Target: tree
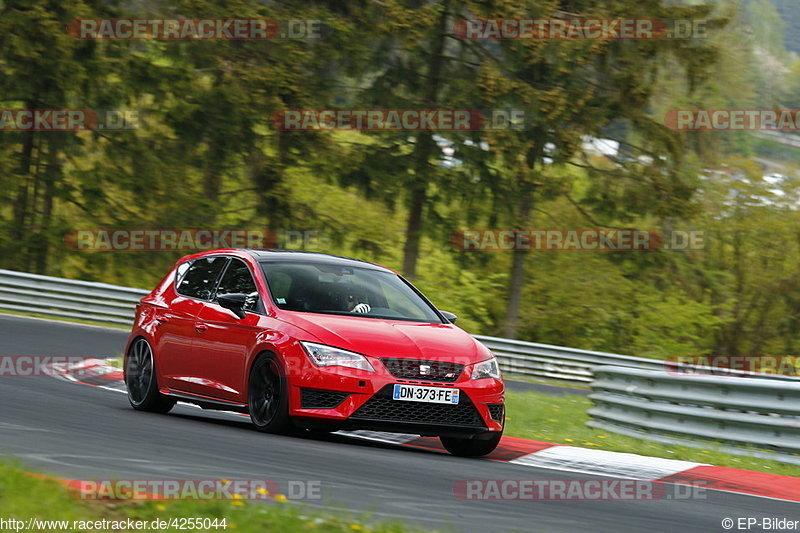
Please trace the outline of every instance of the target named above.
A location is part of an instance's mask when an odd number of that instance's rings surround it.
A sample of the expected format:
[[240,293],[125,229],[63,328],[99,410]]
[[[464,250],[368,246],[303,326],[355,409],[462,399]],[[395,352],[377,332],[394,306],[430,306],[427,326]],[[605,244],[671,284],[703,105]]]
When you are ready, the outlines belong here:
[[[618,40],[555,40],[531,41],[517,40],[489,44],[474,41],[467,43],[483,60],[477,86],[493,96],[491,104],[503,102],[526,110],[525,124],[512,141],[499,145],[488,135],[489,143],[501,157],[503,173],[497,175],[506,183],[497,189],[506,193],[507,214],[513,227],[528,224],[536,195],[562,195],[567,189],[557,183],[547,183],[549,165],[572,164],[575,156],[581,154],[581,141],[585,135],[599,136],[616,121],[622,121],[630,131],[642,131],[647,140],[644,151],[655,155],[644,182],[654,194],[647,195],[647,201],[629,205],[626,201],[642,187],[641,181],[612,186],[620,196],[615,199],[609,194],[608,179],[592,183],[583,201],[587,208],[598,207],[613,221],[625,220],[625,211],[639,215],[649,212],[664,214],[678,208],[691,191],[681,180],[678,171],[681,161],[678,137],[647,113],[657,78],[660,60],[672,56],[687,72],[687,80],[697,80],[714,60],[717,49],[701,41],[661,40],[622,41]],[[588,1],[537,3],[500,2],[488,8],[478,3],[468,5],[469,14],[478,18],[611,18],[706,18],[710,9],[706,6],[675,8],[657,0],[642,1],[622,0],[600,4]],[[525,250],[514,252],[510,273],[504,335],[511,337],[517,336],[520,295],[525,281]],[[634,175],[619,168],[619,176]],[[495,70],[502,72],[504,77],[497,76]]]
[[[75,39],[64,31],[69,21],[93,13],[112,13],[99,2],[91,3],[80,1],[67,4],[45,0],[37,2],[5,2],[0,13],[0,88],[6,108],[29,109],[91,109],[119,102],[119,95],[114,84],[105,83],[123,65],[98,61],[98,49],[93,42]],[[12,207],[13,217],[3,226],[12,237],[1,249],[4,264],[13,268],[43,272],[47,271],[51,246],[59,240],[59,232],[65,228],[60,223],[59,202],[68,198],[69,190],[64,180],[68,154],[80,151],[84,137],[72,132],[38,132],[29,130],[17,133],[4,132],[0,140],[4,152],[15,154],[16,164],[7,189],[15,192],[6,198],[6,205]],[[107,49],[119,49],[114,44]]]

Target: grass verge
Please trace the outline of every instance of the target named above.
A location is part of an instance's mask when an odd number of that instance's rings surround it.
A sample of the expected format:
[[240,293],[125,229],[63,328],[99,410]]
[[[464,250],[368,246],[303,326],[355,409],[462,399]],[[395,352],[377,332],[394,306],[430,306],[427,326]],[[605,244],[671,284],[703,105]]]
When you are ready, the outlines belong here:
[[[81,527],[80,522],[107,520],[123,522],[129,519],[151,523],[155,520],[208,519],[205,523],[211,525],[216,518],[218,527],[193,528],[196,531],[231,531],[239,533],[284,533],[303,532],[342,533],[346,532],[401,533],[416,531],[400,523],[372,523],[367,515],[358,517],[313,511],[288,503],[245,502],[240,500],[231,500],[210,502],[196,501],[127,502],[81,500],[57,480],[32,476],[14,463],[0,461],[0,517],[7,521],[11,519],[23,521],[19,526],[20,531],[25,530],[29,519],[37,519],[33,531],[110,531],[108,528]],[[178,528],[148,528],[146,530],[178,531]],[[115,531],[128,531],[128,529],[115,529]]]
[[588,398],[577,395],[553,396],[527,392],[523,393],[506,391],[508,421],[504,435],[567,445],[611,451],[632,453],[649,456],[698,462],[722,466],[800,477],[800,466],[769,460],[729,454],[716,449],[717,445],[711,442],[703,449],[667,444],[601,431],[584,425],[589,418],[587,412],[592,404]]

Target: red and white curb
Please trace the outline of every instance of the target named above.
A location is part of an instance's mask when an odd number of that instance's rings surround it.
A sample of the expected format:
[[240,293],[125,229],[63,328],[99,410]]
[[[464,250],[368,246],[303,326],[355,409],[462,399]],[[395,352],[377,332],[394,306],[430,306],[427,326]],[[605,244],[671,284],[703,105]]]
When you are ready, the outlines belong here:
[[[555,444],[512,437],[503,437],[497,449],[484,459],[538,468],[573,472],[596,476],[602,476],[695,486],[702,484],[703,488],[787,501],[800,502],[800,478],[678,460],[668,459]],[[54,367],[55,375],[72,382],[93,386],[117,392],[126,393],[122,371],[111,366],[104,359],[87,359],[78,364]],[[369,431],[341,431],[336,433],[358,439],[446,453],[437,438]]]
[[88,358],[76,363],[66,364],[52,364],[53,375],[75,382],[89,385],[98,386],[107,385],[116,387],[115,390],[121,386],[124,392],[124,385],[123,381],[124,377],[122,370],[116,368],[110,365],[106,359]]

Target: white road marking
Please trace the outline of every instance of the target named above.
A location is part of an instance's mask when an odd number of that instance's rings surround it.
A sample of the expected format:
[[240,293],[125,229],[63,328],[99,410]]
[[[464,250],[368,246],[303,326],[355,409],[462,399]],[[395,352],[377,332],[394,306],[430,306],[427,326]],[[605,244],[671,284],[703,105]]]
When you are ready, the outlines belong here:
[[675,474],[704,464],[693,462],[645,456],[634,454],[567,446],[555,446],[509,461],[513,464],[599,475],[622,477],[630,479],[658,479]]
[[362,430],[356,430],[354,431],[338,431],[333,434],[337,434],[359,439],[379,442],[393,444],[404,444],[409,442],[418,438],[418,435],[381,432]]
[[50,430],[46,429],[26,426],[20,425],[4,422],[0,422],[0,429],[6,429],[18,431],[35,431],[50,432]]

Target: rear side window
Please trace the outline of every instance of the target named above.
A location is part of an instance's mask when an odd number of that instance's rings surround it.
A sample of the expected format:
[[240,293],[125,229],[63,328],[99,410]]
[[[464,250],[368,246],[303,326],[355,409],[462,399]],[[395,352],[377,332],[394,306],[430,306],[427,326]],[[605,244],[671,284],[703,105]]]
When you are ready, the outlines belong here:
[[176,283],[179,285],[185,275],[187,271],[191,265],[191,261],[179,264],[176,273]]
[[201,258],[194,261],[178,283],[176,289],[179,294],[186,296],[205,300],[209,300],[213,293],[217,279],[227,261],[227,257],[209,257],[207,258]]

